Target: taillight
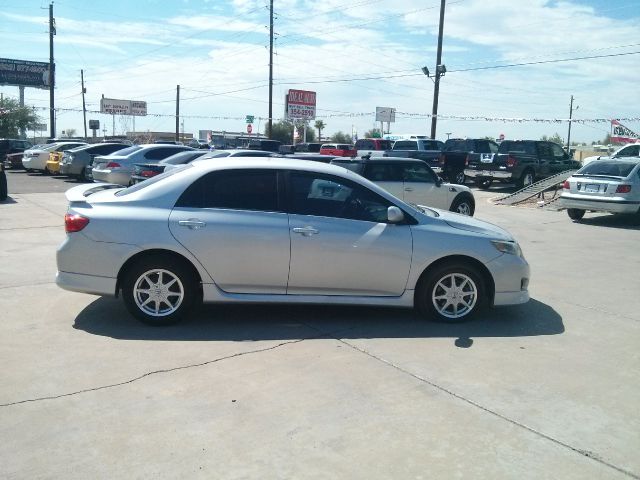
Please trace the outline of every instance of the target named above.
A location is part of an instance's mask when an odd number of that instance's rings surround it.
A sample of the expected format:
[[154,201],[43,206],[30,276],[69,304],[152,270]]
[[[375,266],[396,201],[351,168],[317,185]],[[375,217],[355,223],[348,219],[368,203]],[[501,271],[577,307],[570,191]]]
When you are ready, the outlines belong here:
[[514,157],[510,155],[507,158],[506,162],[506,166],[509,167],[513,167],[517,165],[517,159]]
[[631,190],[631,185],[618,185],[618,187],[616,189],[616,193],[629,193]]
[[112,168],[121,167],[121,165],[119,163],[115,162],[109,162],[106,166],[106,168]]
[[140,172],[140,176],[145,177],[150,177],[155,176],[155,175],[160,172],[156,172],[151,170],[144,170]]
[[444,154],[440,154],[439,159],[439,164],[443,166],[445,165],[445,156]]
[[565,189],[570,189],[570,184],[568,180],[566,181],[564,181],[563,184],[562,188]]
[[71,233],[80,231],[85,228],[88,224],[90,219],[77,214],[65,214],[65,230],[67,233]]

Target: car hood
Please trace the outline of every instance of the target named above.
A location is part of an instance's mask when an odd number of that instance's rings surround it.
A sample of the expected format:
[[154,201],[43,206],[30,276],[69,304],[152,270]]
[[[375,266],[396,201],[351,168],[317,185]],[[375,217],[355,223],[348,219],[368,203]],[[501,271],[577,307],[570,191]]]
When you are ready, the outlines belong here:
[[[476,219],[476,218],[458,214],[443,210],[431,209],[436,211],[439,215],[438,220],[446,222],[450,226],[457,229],[479,234],[498,240],[511,241],[515,241],[513,236],[504,229],[491,223]],[[430,207],[421,207],[425,209]]]

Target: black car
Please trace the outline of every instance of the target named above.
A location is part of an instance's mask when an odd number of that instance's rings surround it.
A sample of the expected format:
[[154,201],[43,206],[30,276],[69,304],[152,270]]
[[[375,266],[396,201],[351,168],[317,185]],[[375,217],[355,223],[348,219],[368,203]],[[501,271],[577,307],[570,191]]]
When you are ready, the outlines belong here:
[[[33,144],[27,140],[17,139],[0,139],[0,162],[7,162],[7,168],[22,168],[21,159],[19,165],[16,163],[11,163],[6,157],[7,155],[24,152],[24,151],[33,147]],[[13,158],[17,159],[22,157],[14,156]]]

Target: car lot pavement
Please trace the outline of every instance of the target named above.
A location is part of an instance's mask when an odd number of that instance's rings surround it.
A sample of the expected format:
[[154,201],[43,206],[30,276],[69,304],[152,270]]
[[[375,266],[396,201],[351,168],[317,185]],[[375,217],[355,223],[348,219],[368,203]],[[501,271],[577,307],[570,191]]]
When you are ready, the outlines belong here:
[[639,358],[640,322],[638,227],[634,221],[604,215],[592,216],[581,224],[571,223],[565,213],[491,205],[487,199],[496,193],[476,191],[476,217],[499,224],[516,235],[532,268],[531,303],[486,311],[472,322],[456,325],[430,324],[408,310],[295,306],[205,306],[187,323],[168,328],[149,328],[130,318],[120,300],[66,292],[54,286],[55,250],[64,237],[63,216],[67,205],[62,192],[10,193],[11,199],[0,204],[0,265],[1,357],[0,402],[0,466],[3,478],[171,478],[180,477],[211,478],[640,478]]

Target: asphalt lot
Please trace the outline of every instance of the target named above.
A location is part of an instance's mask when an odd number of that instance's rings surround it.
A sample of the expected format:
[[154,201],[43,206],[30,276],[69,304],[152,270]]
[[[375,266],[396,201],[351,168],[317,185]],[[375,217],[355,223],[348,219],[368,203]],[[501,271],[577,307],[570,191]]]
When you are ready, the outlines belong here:
[[636,220],[588,213],[584,223],[572,223],[564,212],[493,205],[487,200],[503,188],[476,193],[476,217],[505,227],[517,237],[532,268],[529,304],[486,311],[473,321],[457,325],[433,324],[403,309],[311,306],[205,306],[186,323],[167,328],[149,328],[130,318],[120,300],[63,291],[55,286],[55,250],[64,238],[63,216],[67,206],[63,192],[76,181],[8,170],[10,199],[0,204],[0,312],[0,357],[3,367],[0,390],[0,478],[354,478],[361,479],[448,478],[640,478],[640,362],[639,227]]

